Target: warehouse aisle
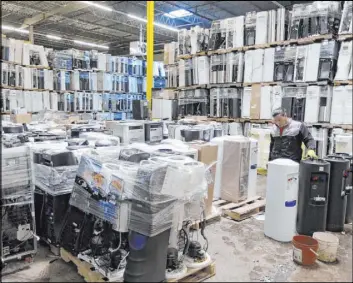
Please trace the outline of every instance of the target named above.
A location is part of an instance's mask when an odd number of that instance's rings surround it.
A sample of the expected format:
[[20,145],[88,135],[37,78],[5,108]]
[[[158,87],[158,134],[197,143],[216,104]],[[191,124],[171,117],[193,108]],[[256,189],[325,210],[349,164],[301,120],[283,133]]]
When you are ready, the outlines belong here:
[[[263,282],[277,282],[281,281],[302,282],[335,281],[352,282],[352,225],[346,225],[346,234],[336,233],[340,240],[340,244],[338,252],[338,262],[334,264],[326,264],[319,262],[311,268],[304,268],[295,264],[292,260],[292,251],[291,244],[278,243],[265,237],[263,231],[264,221],[253,218],[238,222],[222,218],[221,222],[210,225],[206,230],[209,243],[209,252],[216,261],[216,276],[207,280],[207,282],[242,282],[246,281]],[[75,266],[66,263],[60,259],[50,263],[54,259],[46,248],[40,247],[34,262],[30,268],[2,278],[4,282],[85,282],[78,274]],[[258,176],[258,195],[265,196],[266,177]]]

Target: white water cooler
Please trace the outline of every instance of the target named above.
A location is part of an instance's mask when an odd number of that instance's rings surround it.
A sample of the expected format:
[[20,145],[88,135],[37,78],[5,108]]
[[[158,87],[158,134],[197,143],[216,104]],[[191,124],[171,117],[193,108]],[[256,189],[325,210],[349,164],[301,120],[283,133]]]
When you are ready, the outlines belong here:
[[300,164],[288,159],[277,159],[268,163],[267,185],[266,192],[266,202],[264,230],[265,235],[275,240],[282,242],[290,242],[296,233],[297,204],[299,177],[299,165]]

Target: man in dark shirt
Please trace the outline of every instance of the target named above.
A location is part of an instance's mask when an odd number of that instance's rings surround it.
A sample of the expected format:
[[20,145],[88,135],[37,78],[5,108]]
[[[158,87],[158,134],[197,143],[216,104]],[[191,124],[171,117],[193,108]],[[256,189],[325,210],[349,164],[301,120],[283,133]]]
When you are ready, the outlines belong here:
[[304,123],[297,121],[291,120],[293,119],[287,117],[284,109],[280,108],[274,110],[272,114],[274,122],[271,131],[270,156],[269,161],[279,158],[286,158],[290,159],[299,163],[302,157],[302,146],[302,141],[308,149],[307,156],[313,158],[317,158],[315,151],[316,145],[315,141],[307,128]]

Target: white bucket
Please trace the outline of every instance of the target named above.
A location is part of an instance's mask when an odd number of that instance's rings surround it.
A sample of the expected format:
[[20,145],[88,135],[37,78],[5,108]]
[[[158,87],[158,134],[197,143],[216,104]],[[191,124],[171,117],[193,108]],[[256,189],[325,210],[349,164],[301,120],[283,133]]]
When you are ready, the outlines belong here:
[[337,251],[339,243],[339,239],[334,235],[326,232],[316,232],[313,234],[313,238],[317,240],[319,244],[318,251],[317,250],[319,260],[325,262],[334,262],[336,261]]

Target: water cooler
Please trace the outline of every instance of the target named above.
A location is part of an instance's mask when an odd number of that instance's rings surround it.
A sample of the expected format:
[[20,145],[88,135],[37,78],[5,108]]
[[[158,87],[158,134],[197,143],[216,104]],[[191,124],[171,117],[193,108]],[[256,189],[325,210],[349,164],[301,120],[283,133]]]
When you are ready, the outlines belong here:
[[347,187],[346,187],[349,192],[347,196],[347,206],[346,210],[345,223],[352,223],[353,219],[353,195],[352,191],[353,171],[353,156],[345,153],[337,153],[335,154],[341,156],[350,161],[350,168],[349,173],[347,177]]
[[347,185],[347,177],[349,172],[350,162],[342,156],[336,155],[329,155],[325,160],[331,164],[330,173],[329,193],[327,218],[326,229],[333,232],[340,232],[344,230],[344,226],[346,210],[347,202],[347,195],[349,191],[349,187]]
[[326,221],[328,202],[329,181],[330,171],[330,163],[320,159],[316,160],[307,159],[301,161],[299,171],[299,183],[298,204],[297,233],[305,235],[311,235],[315,232],[326,230]]
[[291,160],[279,158],[268,163],[267,189],[266,190],[266,209],[265,207],[266,214],[264,226],[264,231],[265,235],[275,240],[282,242],[290,242],[296,233],[297,203],[299,176],[299,164]]

